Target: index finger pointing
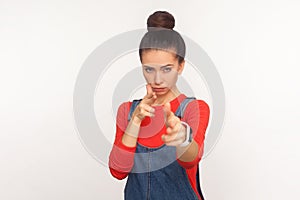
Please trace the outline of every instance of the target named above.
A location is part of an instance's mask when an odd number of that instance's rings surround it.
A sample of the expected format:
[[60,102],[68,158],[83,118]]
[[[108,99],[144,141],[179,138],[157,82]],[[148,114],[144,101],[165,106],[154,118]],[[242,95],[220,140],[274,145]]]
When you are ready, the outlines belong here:
[[151,85],[148,83],[146,86],[147,92],[146,96],[147,98],[151,98],[153,94],[153,91]]
[[170,108],[170,103],[168,102],[164,104],[163,109],[165,113],[167,118],[172,114],[171,107]]

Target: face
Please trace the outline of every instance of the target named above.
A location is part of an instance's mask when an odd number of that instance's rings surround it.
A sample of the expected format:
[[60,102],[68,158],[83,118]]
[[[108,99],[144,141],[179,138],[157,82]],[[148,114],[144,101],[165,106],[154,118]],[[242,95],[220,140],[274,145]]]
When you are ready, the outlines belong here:
[[147,82],[151,84],[153,90],[157,96],[162,96],[167,94],[167,93],[173,92],[177,89],[176,84],[179,75],[181,74],[184,67],[184,61],[179,65],[178,60],[173,53],[161,50],[149,50],[143,52],[142,56],[142,60],[143,74]]

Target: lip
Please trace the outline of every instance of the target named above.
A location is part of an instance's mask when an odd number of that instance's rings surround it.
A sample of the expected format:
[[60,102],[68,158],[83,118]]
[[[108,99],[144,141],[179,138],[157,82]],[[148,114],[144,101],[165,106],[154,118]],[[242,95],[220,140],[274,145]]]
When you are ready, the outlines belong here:
[[153,88],[153,91],[156,92],[160,92],[165,90],[167,88]]

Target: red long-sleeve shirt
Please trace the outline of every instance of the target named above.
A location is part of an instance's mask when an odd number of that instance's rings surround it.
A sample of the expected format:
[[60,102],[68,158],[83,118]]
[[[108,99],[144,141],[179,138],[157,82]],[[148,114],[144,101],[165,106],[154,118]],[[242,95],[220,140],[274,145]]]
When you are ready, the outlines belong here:
[[[190,184],[197,195],[199,199],[201,199],[197,191],[196,178],[197,166],[203,154],[205,134],[209,119],[210,110],[208,105],[205,101],[201,100],[195,100],[188,104],[184,113],[181,120],[187,123],[191,128],[193,132],[193,139],[197,142],[198,146],[198,156],[192,161],[188,162],[184,162],[177,158],[178,163],[186,170]],[[136,147],[131,147],[125,146],[122,142],[122,137],[127,127],[128,123],[128,115],[132,102],[127,101],[121,104],[118,109],[116,120],[116,133],[113,147],[110,153],[109,158],[109,168],[111,173],[114,177],[118,179],[122,179],[126,178],[128,174],[131,170],[133,166],[134,162],[134,154]],[[139,137],[137,141],[144,146],[150,147],[154,148],[163,145],[163,141],[161,139],[162,134],[166,134],[166,127],[164,126],[161,128],[156,128],[157,133],[152,134],[150,137]],[[174,114],[178,107],[181,101],[182,101],[187,97],[183,94],[181,94],[170,102],[171,110]],[[146,117],[141,123],[139,132],[139,136],[145,136],[147,131],[147,127],[151,121],[150,117]]]

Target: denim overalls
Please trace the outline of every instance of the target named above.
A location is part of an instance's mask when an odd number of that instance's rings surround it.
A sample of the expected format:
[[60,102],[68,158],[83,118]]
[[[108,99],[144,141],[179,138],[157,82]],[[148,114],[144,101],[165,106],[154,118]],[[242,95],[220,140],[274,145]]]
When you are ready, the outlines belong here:
[[[138,143],[137,144],[134,160],[134,164],[132,169],[128,176],[127,182],[124,191],[124,196],[125,200],[198,200],[198,198],[191,186],[189,182],[188,177],[184,168],[180,166],[176,159],[176,147],[172,146],[163,145],[159,147],[155,148],[146,147]],[[182,118],[186,105],[191,101],[195,99],[194,97],[188,97],[181,102],[175,113],[176,117]],[[128,116],[128,120],[130,120],[132,114],[136,107],[142,99],[133,101]],[[198,191],[202,199],[204,200],[200,187],[199,176],[199,166],[197,166],[197,174],[196,178]]]

